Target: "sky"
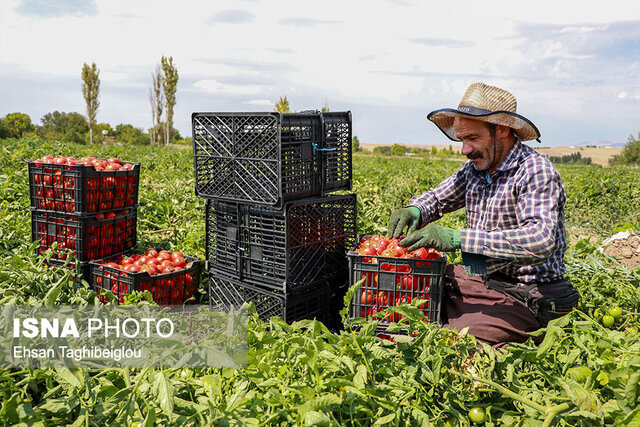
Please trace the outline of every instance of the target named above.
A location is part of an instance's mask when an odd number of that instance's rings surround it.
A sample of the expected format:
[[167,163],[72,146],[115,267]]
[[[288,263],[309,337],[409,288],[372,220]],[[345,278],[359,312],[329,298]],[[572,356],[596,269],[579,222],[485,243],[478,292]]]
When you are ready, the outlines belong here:
[[517,112],[531,120],[540,129],[542,145],[623,144],[629,136],[640,133],[640,0],[491,1],[333,0],[313,1],[289,0],[0,0],[0,117],[13,112],[27,113],[38,125],[43,115],[55,111],[86,113],[80,78],[83,64],[95,62],[101,73],[100,106],[96,120],[114,126],[124,122],[146,130],[152,123],[149,95],[153,72],[163,56],[172,56],[179,73],[174,125],[183,136],[190,136],[192,112],[271,111],[279,97],[286,96],[295,111],[327,107],[332,111],[352,111],[354,135],[363,143],[451,144],[426,117],[431,110],[457,106],[468,85],[479,81],[509,90],[517,97]]

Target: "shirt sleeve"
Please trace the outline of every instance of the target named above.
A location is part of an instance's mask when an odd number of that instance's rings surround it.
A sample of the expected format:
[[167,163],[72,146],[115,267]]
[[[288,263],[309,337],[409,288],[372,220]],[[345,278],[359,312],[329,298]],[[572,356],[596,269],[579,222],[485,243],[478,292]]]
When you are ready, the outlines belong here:
[[468,169],[468,161],[462,165],[460,169],[450,177],[443,181],[434,188],[412,198],[409,205],[417,207],[421,212],[421,216],[420,227],[441,218],[446,213],[454,211],[464,207]]
[[551,163],[546,159],[538,157],[532,159],[533,167],[524,168],[525,171],[519,179],[518,185],[519,189],[515,211],[517,226],[511,229],[486,230],[478,229],[461,229],[462,250],[473,253],[484,255],[488,257],[509,261],[517,265],[534,265],[541,264],[554,253],[556,246],[555,234],[565,197],[562,183],[559,175]]

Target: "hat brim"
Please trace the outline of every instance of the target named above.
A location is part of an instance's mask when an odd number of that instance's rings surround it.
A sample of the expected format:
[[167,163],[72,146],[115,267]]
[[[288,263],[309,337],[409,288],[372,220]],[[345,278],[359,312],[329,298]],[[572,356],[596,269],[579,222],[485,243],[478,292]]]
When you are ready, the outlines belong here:
[[436,110],[428,114],[427,119],[431,121],[450,139],[458,142],[462,141],[458,138],[457,139],[453,125],[455,117],[467,118],[505,126],[512,128],[521,141],[526,141],[535,139],[539,142],[540,133],[536,126],[528,119],[516,113],[508,111],[494,111],[478,113],[467,112],[456,109],[448,108]]

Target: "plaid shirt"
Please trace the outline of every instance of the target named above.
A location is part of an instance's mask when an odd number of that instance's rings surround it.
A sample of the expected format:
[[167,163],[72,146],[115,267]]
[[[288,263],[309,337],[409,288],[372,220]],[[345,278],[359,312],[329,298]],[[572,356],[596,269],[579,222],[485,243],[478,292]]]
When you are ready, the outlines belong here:
[[461,243],[465,265],[470,269],[465,259],[475,258],[480,260],[481,268],[469,271],[469,275],[484,275],[499,271],[521,282],[549,282],[563,278],[566,243],[564,220],[565,191],[558,172],[548,159],[531,148],[517,141],[495,172],[488,176],[488,172],[475,170],[471,161],[465,162],[457,172],[434,188],[412,198],[410,204],[419,208],[421,212],[421,226],[441,218],[443,214],[466,207],[467,227],[461,230]]

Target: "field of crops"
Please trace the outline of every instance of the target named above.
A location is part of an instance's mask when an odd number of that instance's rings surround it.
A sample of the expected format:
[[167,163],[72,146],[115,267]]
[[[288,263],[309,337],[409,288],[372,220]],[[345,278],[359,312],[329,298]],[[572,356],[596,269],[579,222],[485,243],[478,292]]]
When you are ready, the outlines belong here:
[[[568,277],[583,296],[580,309],[550,324],[539,347],[530,342],[512,345],[502,352],[481,345],[471,336],[444,330],[422,321],[417,308],[407,305],[397,307],[414,338],[388,341],[375,336],[376,320],[361,321],[357,332],[348,325],[344,331],[331,331],[318,322],[306,321],[288,325],[276,317],[266,323],[250,317],[248,366],[244,369],[84,370],[21,370],[0,368],[0,423],[32,425],[196,425],[210,423],[227,425],[468,425],[482,419],[485,425],[640,425],[640,269],[631,270],[597,251],[600,241],[626,226],[640,224],[640,169],[588,166],[558,166],[567,191],[566,222],[571,244],[566,259]],[[204,258],[204,201],[195,197],[191,150],[174,148],[79,146],[26,138],[0,141],[0,304],[97,304],[96,294],[86,287],[75,288],[69,271],[61,269],[43,270],[31,242],[27,161],[46,155],[114,157],[142,163],[138,218],[138,247],[160,247]],[[389,212],[457,170],[459,164],[452,161],[358,155],[354,157],[354,190],[358,196],[358,223],[360,232],[384,234]],[[464,227],[464,211],[442,218],[441,225]],[[616,305],[623,312],[612,326],[604,326],[601,317]],[[199,292],[205,302],[208,278],[203,274]]]

